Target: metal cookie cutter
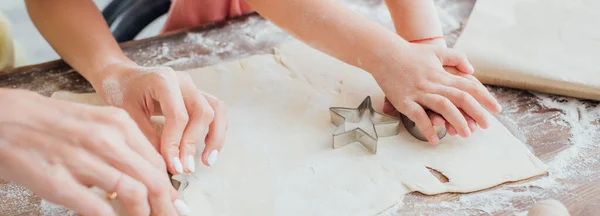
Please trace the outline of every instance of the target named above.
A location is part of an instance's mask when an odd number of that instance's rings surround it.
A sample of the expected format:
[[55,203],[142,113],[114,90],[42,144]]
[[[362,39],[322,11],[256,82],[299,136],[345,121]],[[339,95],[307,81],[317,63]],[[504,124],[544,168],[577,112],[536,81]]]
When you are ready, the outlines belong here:
[[[409,133],[414,137],[422,141],[423,141],[427,142],[428,141],[424,134],[417,128],[415,123],[412,121],[406,116],[400,113],[400,117],[403,123],[403,124]],[[434,126],[437,135],[440,140],[444,137],[446,136],[447,132],[445,126]]]
[[180,176],[173,177],[173,175],[169,173],[168,174],[169,178],[174,188],[181,194],[182,194],[185,189],[189,186],[189,182],[187,179]]
[[[399,122],[401,121],[409,133],[414,137],[419,140],[427,142],[428,140],[421,131],[417,128],[415,123],[406,116],[400,113],[400,120],[396,117],[375,112],[372,106],[371,100],[369,96],[367,96],[364,101],[360,104],[358,108],[332,107],[330,108],[331,120],[333,124],[337,126],[333,133],[333,149],[339,148],[354,142],[359,142],[374,154],[376,154],[378,138],[381,137],[397,135],[398,133]],[[371,134],[359,127],[346,131],[346,121],[356,123],[361,121],[366,111],[367,111],[373,128],[374,134]],[[446,136],[447,132],[445,126],[433,126],[440,140]]]
[[[333,124],[337,126],[333,133],[333,147],[334,149],[342,147],[351,143],[358,142],[360,143],[374,154],[377,152],[377,145],[379,137],[398,135],[399,119],[391,116],[375,112],[372,106],[371,99],[368,95],[361,104],[356,108],[332,107],[330,108],[331,120]],[[373,128],[372,133],[367,132],[364,128],[358,127],[350,130],[346,130],[346,122],[356,123],[360,122],[365,114],[369,115],[370,124]]]

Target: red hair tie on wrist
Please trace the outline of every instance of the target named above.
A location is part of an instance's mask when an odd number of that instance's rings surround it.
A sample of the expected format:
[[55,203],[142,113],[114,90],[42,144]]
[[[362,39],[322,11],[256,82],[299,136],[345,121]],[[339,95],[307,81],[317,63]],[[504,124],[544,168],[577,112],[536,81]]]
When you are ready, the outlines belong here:
[[411,43],[415,43],[427,41],[433,40],[437,39],[444,38],[444,36],[434,36],[436,37],[431,37],[427,38],[419,39],[408,41]]

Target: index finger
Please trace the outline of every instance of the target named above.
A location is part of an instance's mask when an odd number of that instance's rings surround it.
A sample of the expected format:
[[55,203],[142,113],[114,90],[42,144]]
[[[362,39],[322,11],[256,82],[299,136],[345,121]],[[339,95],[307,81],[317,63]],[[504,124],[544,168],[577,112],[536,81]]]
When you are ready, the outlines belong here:
[[173,76],[167,76],[164,80],[156,83],[150,88],[153,98],[159,102],[162,113],[165,118],[165,123],[162,134],[160,149],[162,155],[167,164],[167,167],[170,173],[175,174],[183,173],[183,169],[181,161],[179,158],[179,146],[185,129],[189,121],[189,117],[177,79]]

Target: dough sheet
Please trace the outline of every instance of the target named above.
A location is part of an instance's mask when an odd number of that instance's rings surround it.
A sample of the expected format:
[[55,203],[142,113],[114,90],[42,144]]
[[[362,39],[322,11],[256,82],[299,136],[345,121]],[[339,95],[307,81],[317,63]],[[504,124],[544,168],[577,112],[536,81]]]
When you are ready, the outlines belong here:
[[[183,196],[195,215],[202,216],[275,215],[376,215],[400,202],[406,193],[417,191],[427,194],[437,194],[447,192],[470,192],[485,189],[506,182],[522,180],[546,173],[547,167],[490,114],[492,125],[487,131],[479,130],[467,139],[449,136],[443,139],[439,145],[433,146],[414,138],[402,127],[398,136],[380,138],[378,152],[375,156],[358,143],[332,150],[332,132],[335,127],[330,121],[328,108],[332,106],[356,107],[368,95],[372,96],[376,110],[381,111],[384,95],[370,74],[317,51],[298,41],[289,41],[275,48],[272,54],[258,55],[236,61],[188,71],[198,87],[224,101],[228,107],[229,128],[225,144],[214,167],[206,167],[198,160],[196,172]],[[87,103],[98,103],[97,97],[92,94],[82,95],[60,92],[52,97]],[[448,178],[449,182],[443,183],[430,173],[427,167],[437,170]]]

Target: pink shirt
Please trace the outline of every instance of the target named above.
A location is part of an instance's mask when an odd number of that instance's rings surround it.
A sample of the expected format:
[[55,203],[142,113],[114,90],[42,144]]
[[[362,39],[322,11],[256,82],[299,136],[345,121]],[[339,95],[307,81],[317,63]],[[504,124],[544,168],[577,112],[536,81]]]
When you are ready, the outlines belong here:
[[162,32],[166,32],[176,30],[194,27],[238,16],[254,12],[249,5],[244,2],[244,0],[173,0],[168,15],[167,21],[163,27]]

